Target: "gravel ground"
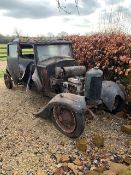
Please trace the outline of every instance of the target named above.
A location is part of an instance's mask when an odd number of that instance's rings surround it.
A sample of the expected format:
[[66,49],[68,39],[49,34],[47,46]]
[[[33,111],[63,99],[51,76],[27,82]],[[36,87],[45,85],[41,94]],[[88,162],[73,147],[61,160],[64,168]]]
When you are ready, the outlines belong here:
[[6,65],[6,61],[0,61],[0,69],[5,69]]
[[[68,138],[62,134],[55,128],[50,120],[46,120],[41,118],[35,118],[31,113],[38,111],[39,108],[44,106],[49,100],[49,98],[42,97],[42,95],[35,92],[26,93],[24,86],[15,87],[11,90],[7,90],[2,79],[0,79],[0,175],[11,175],[17,171],[24,175],[32,175],[36,173],[38,169],[40,169],[49,174],[52,174],[61,164],[53,158],[58,156],[59,154],[68,155],[71,157],[78,157],[82,156],[88,158],[93,155],[102,159],[106,159],[110,160],[113,154],[117,154],[121,156],[125,155],[130,154],[131,148],[131,137],[121,131],[121,125],[129,123],[128,119],[119,118],[110,114],[103,112],[97,111],[97,116],[96,120],[91,120],[87,121],[85,130],[81,137],[87,138],[87,149],[86,153],[80,152],[76,147],[76,140]],[[92,136],[97,133],[99,133],[104,136],[105,140],[104,147],[99,149],[92,144]]]

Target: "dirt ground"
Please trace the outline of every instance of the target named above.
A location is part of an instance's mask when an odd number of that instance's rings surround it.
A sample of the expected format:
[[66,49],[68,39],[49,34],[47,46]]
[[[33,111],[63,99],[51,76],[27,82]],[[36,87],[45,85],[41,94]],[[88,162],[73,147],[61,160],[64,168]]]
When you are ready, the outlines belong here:
[[[76,147],[76,140],[68,138],[62,134],[55,128],[50,120],[46,120],[41,118],[35,118],[32,113],[37,111],[46,104],[49,100],[49,98],[44,97],[40,94],[33,92],[28,93],[25,91],[25,87],[21,86],[17,87],[16,85],[12,90],[7,90],[2,79],[0,79],[0,175],[11,175],[17,171],[23,175],[32,175],[36,173],[39,168],[50,175],[61,165],[58,161],[55,161],[54,156],[58,157],[58,154],[68,155],[71,157],[75,157],[81,156],[86,157],[90,160],[91,159],[90,154],[94,155],[94,160],[97,156],[101,159],[110,160],[113,154],[117,154],[121,157],[131,154],[131,137],[121,131],[121,125],[129,123],[128,119],[119,118],[110,114],[103,112],[98,111],[96,120],[87,121],[85,130],[81,137],[87,138],[87,149],[86,153],[80,152]],[[99,149],[95,147],[92,143],[92,136],[97,133],[101,134],[105,137],[104,147]]]

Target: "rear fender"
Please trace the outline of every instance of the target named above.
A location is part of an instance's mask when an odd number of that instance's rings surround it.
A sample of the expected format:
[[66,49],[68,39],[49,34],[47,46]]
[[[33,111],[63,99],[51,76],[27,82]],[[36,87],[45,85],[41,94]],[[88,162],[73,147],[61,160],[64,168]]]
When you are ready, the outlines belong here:
[[126,101],[126,94],[124,90],[124,89],[121,88],[120,85],[112,81],[103,81],[102,84],[102,91],[101,98],[103,102],[110,112],[114,111],[113,110],[113,106],[115,101],[116,96],[120,96],[123,101]]
[[6,73],[10,75],[11,76],[11,74],[10,74],[8,64],[6,67]]
[[84,96],[81,96],[69,93],[63,93],[56,95],[46,106],[36,113],[33,114],[37,116],[43,116],[41,117],[47,118],[49,117],[54,106],[59,105],[61,105],[66,106],[70,108],[74,111],[78,113],[84,113],[85,109],[86,109],[86,105],[85,98]]

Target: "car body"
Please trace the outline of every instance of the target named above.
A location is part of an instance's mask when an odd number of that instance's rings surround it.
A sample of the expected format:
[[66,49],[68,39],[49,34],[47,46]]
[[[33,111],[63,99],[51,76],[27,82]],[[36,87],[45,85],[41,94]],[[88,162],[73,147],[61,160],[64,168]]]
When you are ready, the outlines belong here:
[[63,133],[69,137],[79,137],[82,133],[84,129],[85,123],[85,113],[90,105],[98,105],[102,103],[105,105],[110,112],[116,112],[123,109],[126,98],[125,92],[120,85],[114,82],[110,81],[102,81],[103,72],[99,68],[94,68],[88,71],[85,66],[80,66],[77,61],[73,57],[72,44],[70,41],[60,40],[47,41],[21,40],[17,39],[8,44],[7,51],[8,56],[7,61],[6,73],[4,76],[5,84],[10,90],[13,86],[13,82],[17,85],[21,84],[26,85],[26,88],[31,90],[34,86],[38,91],[44,92],[42,93],[47,96],[52,97],[51,101],[39,111],[34,115],[48,117],[53,116],[52,119],[56,127]]

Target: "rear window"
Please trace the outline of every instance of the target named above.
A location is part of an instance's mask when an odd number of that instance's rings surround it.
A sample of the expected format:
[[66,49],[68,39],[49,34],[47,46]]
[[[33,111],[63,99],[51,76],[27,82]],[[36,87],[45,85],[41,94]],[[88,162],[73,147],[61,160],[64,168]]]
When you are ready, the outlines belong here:
[[32,45],[26,44],[20,44],[19,47],[19,54],[20,58],[27,59],[34,59],[34,50]]
[[23,48],[22,51],[22,55],[34,54],[33,49],[34,48]]
[[13,57],[17,57],[18,53],[17,55],[17,45],[16,44],[14,45],[9,45],[9,56],[13,58]]

